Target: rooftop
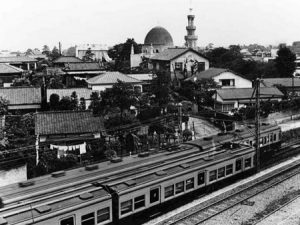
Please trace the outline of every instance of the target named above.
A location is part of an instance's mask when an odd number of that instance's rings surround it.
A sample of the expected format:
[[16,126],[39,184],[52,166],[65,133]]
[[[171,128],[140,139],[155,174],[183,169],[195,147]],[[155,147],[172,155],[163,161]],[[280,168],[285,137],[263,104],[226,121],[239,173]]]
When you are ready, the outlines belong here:
[[23,71],[23,70],[14,66],[8,64],[2,63],[0,63],[0,74],[9,74],[22,73]]
[[42,99],[41,98],[41,88],[39,87],[11,87],[7,88],[0,88],[0,96],[9,101],[9,105],[22,105],[37,104],[41,104]]
[[36,114],[35,119],[35,135],[44,135],[65,134],[74,134],[93,133],[100,132],[105,130],[102,118],[93,116],[92,112],[88,111],[52,111],[48,112],[40,112]]
[[169,61],[178,57],[189,51],[191,51],[206,59],[207,58],[198,52],[190,48],[179,48],[175,47],[177,48],[170,48],[166,49],[160,53],[156,54],[152,57],[151,56],[151,60],[168,61]]
[[0,63],[22,63],[33,62],[37,62],[37,60],[33,58],[26,56],[15,56],[13,57],[0,57]]
[[118,82],[118,80],[119,80],[125,83],[129,83],[136,84],[141,83],[143,82],[139,80],[131,77],[122,73],[118,72],[106,72],[104,73],[89,79],[87,81],[88,84],[114,84]]
[[[228,88],[225,89],[219,89],[217,90],[217,94],[224,100],[231,100],[244,99],[248,99],[253,98],[254,89],[252,88]],[[260,88],[260,98],[264,99],[273,98],[279,98],[284,96],[282,92],[276,88],[274,87],[267,87],[263,88]]]
[[[264,78],[262,81],[262,82],[261,86],[270,87],[277,86],[292,87],[293,85],[297,87],[299,87],[300,85],[300,78]],[[294,81],[294,85],[293,83]]]
[[158,45],[173,46],[173,41],[172,37],[168,31],[164,28],[159,26],[156,26],[149,31],[146,36],[144,42],[145,45],[149,45],[153,44],[154,45]]
[[65,69],[63,70],[70,71],[92,71],[97,70],[95,71],[103,70],[103,68],[99,63],[91,62],[80,62],[78,63],[66,63],[65,65]]
[[213,67],[211,68],[210,68],[199,73],[198,73],[195,75],[191,77],[186,79],[185,81],[193,81],[195,77],[198,79],[211,79],[225,72],[230,72],[234,73],[234,72],[228,69],[219,68],[215,68]]
[[82,60],[74,56],[61,56],[59,57],[52,62],[55,63],[75,63],[79,62],[78,63],[82,62]]

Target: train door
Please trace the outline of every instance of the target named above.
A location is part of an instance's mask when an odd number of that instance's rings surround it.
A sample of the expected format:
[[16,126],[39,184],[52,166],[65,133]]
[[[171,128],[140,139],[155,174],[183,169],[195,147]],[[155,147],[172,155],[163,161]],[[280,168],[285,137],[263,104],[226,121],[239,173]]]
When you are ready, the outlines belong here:
[[150,190],[150,205],[152,205],[156,204],[160,202],[160,187],[156,187],[151,189]]

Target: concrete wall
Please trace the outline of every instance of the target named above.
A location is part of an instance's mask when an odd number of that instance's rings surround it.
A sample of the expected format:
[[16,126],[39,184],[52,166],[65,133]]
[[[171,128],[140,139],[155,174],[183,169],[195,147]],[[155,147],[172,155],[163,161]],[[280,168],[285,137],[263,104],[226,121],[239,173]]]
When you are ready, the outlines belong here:
[[221,84],[220,80],[225,79],[234,79],[235,81],[235,85],[233,86],[225,86],[221,88],[252,88],[252,83],[251,81],[239,76],[234,74],[235,73],[229,72],[225,72],[215,77],[214,78],[215,82],[216,82],[221,85]]
[[27,166],[25,165],[12,169],[8,170],[0,170],[0,186],[3,186],[24,181],[28,180],[27,179]]

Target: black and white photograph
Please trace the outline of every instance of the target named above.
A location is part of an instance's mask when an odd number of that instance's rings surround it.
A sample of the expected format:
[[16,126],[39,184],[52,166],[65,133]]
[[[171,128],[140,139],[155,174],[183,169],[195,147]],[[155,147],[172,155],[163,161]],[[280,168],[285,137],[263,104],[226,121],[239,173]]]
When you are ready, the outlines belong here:
[[58,0],[8,0],[1,2],[0,11],[0,225],[300,225],[300,0]]

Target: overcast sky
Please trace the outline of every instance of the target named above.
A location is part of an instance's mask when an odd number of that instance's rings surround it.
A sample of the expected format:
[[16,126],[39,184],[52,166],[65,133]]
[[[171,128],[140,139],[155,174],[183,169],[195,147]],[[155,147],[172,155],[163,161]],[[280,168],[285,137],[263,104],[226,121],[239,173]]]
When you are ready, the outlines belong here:
[[[75,44],[92,43],[106,44],[110,46],[123,42],[128,38],[134,38],[138,43],[142,43],[148,31],[153,27],[159,25],[165,27],[172,35],[175,45],[183,45],[187,22],[186,16],[190,5],[190,0],[53,0],[49,1],[41,0],[6,0],[1,2],[0,13],[0,49],[23,50],[36,47],[41,49],[44,43],[52,47],[61,41],[64,49]],[[211,42],[218,46],[227,46],[231,44],[244,44],[257,43],[265,45],[285,42],[289,44],[300,39],[300,0],[192,0],[193,12],[195,16],[196,33],[198,37],[198,46],[204,46]]]

